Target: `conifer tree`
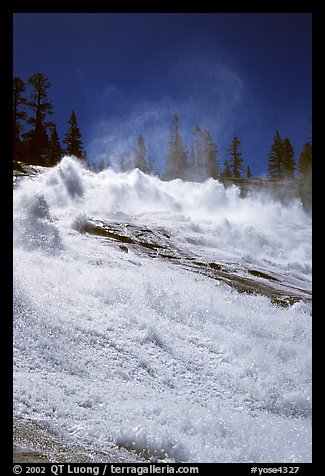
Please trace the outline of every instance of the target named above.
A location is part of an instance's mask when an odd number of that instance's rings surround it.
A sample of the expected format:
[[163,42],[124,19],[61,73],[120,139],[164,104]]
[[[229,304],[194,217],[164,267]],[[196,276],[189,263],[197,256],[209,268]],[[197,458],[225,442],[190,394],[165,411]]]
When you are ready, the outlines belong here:
[[65,135],[63,142],[66,146],[66,152],[68,155],[72,155],[84,161],[83,152],[84,154],[80,130],[78,126],[76,116],[74,111],[72,111],[71,115],[68,121],[68,123],[70,126]]
[[56,165],[61,159],[62,155],[62,150],[56,127],[57,126],[52,126],[48,143],[46,158],[47,165],[52,166]]
[[120,158],[120,171],[123,172],[127,172],[131,170],[133,165],[134,160],[134,156],[131,155],[130,157],[125,157],[125,156]]
[[217,146],[212,137],[209,131],[205,130],[204,129],[203,134],[204,151],[206,174],[206,178],[212,178],[217,179],[219,172],[219,165],[217,159],[218,150]]
[[171,137],[169,144],[169,149],[166,162],[166,167],[164,175],[164,180],[172,180],[178,178],[184,179],[186,175],[187,162],[188,162],[187,156],[187,152],[180,134],[179,125],[179,119],[177,115],[175,115],[172,122]]
[[98,171],[101,172],[105,169],[105,163],[103,157],[100,161]]
[[301,199],[303,206],[307,211],[311,210],[312,204],[312,145],[310,142],[306,142],[300,155],[298,161],[298,185]]
[[85,165],[85,166],[88,170],[92,170],[90,169],[92,168],[90,163],[88,157],[86,150],[84,148],[82,155],[82,160]]
[[283,169],[283,162],[282,158],[283,154],[282,139],[278,131],[276,131],[273,143],[271,147],[270,153],[268,155],[268,163],[267,170],[270,178],[277,180],[283,178],[284,174]]
[[138,139],[134,154],[135,158],[135,168],[137,168],[144,173],[146,173],[146,162],[145,158],[146,154],[147,153],[145,144],[144,139],[141,133],[140,132]]
[[106,168],[111,168],[111,161],[109,155],[107,155],[106,158]]
[[194,138],[194,144],[191,151],[189,167],[189,176],[191,180],[203,181],[211,177],[216,179],[219,173],[219,165],[217,161],[217,157],[218,151],[217,146],[208,130],[203,130],[203,132],[199,126],[196,126],[193,132]]
[[37,73],[28,78],[28,83],[33,89],[27,104],[32,110],[34,115],[28,118],[27,123],[33,127],[24,134],[24,140],[27,147],[29,163],[45,165],[48,143],[48,138],[47,129],[53,126],[54,122],[45,120],[47,115],[53,115],[52,104],[48,99],[47,90],[52,85],[44,73]]
[[287,137],[283,140],[282,145],[282,164],[283,176],[287,178],[294,178],[294,175],[296,166],[294,158],[294,150],[288,138]]
[[246,178],[251,178],[252,176],[252,175],[249,165],[247,167],[246,174]]
[[111,167],[110,160],[110,158],[107,154],[106,156],[102,157],[99,163],[99,166],[98,171],[100,172]]
[[300,154],[298,161],[298,173],[300,177],[306,176],[311,174],[312,170],[312,145],[311,143],[307,141],[304,145],[302,152]]
[[202,176],[202,165],[204,161],[203,159],[204,149],[202,137],[202,130],[197,124],[193,131],[194,143],[191,149],[191,152],[188,164],[188,169],[187,176],[190,180],[195,181],[203,181],[205,177]]
[[187,167],[187,172],[186,177],[187,175],[187,180],[191,181],[195,181],[197,173],[196,172],[196,159],[194,150],[194,146],[192,146],[191,149],[191,151],[188,158]]
[[288,138],[282,140],[280,135],[278,131],[276,131],[269,155],[268,156],[268,168],[267,168],[270,178],[277,180],[285,178],[294,178],[294,176],[296,165],[294,159],[294,150]]
[[232,173],[230,166],[227,160],[225,160],[224,163],[224,169],[222,173],[222,177],[225,178],[231,178],[233,176]]
[[147,163],[147,174],[155,176],[159,176],[159,172],[155,162],[152,156],[150,155],[149,155]]
[[21,139],[21,135],[23,128],[22,121],[25,121],[26,117],[26,113],[21,107],[25,105],[27,101],[23,94],[26,90],[26,86],[22,79],[18,77],[14,77],[13,80],[13,161],[19,161],[24,160],[23,145]]
[[240,178],[240,171],[244,171],[243,164],[242,154],[240,149],[241,145],[241,142],[237,136],[235,132],[234,134],[234,138],[230,145],[230,146],[227,151],[227,155],[229,155],[231,159],[229,165],[232,171],[232,174],[234,178]]

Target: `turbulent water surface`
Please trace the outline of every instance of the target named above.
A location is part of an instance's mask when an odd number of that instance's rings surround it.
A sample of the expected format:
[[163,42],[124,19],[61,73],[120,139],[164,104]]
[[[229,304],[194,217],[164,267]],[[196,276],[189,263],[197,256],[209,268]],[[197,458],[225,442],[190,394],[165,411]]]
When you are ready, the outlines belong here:
[[14,416],[35,422],[72,444],[87,447],[90,455],[103,454],[113,446],[133,455],[163,461],[188,462],[309,462],[311,457],[311,220],[297,201],[284,205],[260,193],[240,199],[238,187],[227,187],[212,179],[204,183],[164,182],[137,171],[120,174],[107,170],[98,174],[85,170],[72,158],[66,157],[54,168],[20,181],[14,190]]

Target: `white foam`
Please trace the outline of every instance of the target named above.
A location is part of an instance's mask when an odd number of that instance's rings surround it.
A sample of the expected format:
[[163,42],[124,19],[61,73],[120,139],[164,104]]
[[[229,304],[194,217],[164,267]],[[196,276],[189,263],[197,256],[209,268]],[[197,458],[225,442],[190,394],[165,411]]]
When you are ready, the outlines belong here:
[[[311,460],[311,317],[302,302],[285,309],[276,307],[265,297],[239,294],[224,284],[130,252],[126,254],[107,244],[104,239],[77,233],[75,222],[89,217],[163,226],[181,243],[208,256],[225,256],[234,259],[248,259],[271,268],[279,264],[289,273],[293,267],[301,279],[310,280],[310,220],[297,204],[287,207],[275,202],[268,203],[258,198],[240,199],[236,187],[226,190],[212,179],[204,184],[184,183],[180,181],[164,182],[136,171],[126,174],[117,174],[110,170],[95,175],[85,170],[72,158],[65,158],[60,164],[35,180],[22,183],[14,193],[14,352],[14,407],[16,415],[44,420],[68,438],[104,451],[109,441],[127,448],[172,461],[221,462],[302,462]],[[307,268],[295,268],[296,261]]]

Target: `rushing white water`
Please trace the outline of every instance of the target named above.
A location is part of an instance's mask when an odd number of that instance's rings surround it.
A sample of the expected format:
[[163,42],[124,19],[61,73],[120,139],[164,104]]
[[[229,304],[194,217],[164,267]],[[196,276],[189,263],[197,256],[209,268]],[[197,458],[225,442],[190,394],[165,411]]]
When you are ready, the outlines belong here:
[[65,157],[55,168],[20,183],[14,191],[14,410],[16,416],[42,421],[67,438],[103,451],[111,443],[163,460],[185,462],[311,462],[311,317],[309,307],[301,301],[287,308],[275,307],[266,296],[242,294],[224,283],[180,268],[171,263],[141,255],[130,248],[127,254],[103,237],[80,232],[80,224],[94,219],[123,224],[163,227],[175,243],[201,257],[225,263],[251,264],[307,289],[311,287],[311,219],[296,202],[286,206],[259,195],[241,199],[237,187],[227,189],[212,179],[204,183],[164,182],[136,171],[120,174],[108,170],[98,174],[85,170],[72,158]]

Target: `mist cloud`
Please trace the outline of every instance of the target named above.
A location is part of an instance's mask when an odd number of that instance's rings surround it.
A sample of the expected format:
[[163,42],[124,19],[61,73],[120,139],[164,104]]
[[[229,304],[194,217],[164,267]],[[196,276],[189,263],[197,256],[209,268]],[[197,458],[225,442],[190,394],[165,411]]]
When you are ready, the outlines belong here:
[[160,169],[164,167],[164,162],[170,137],[171,122],[174,114],[179,114],[181,131],[185,144],[192,144],[193,140],[192,132],[197,124],[204,129],[208,129],[219,145],[221,140],[230,141],[234,126],[234,116],[243,100],[245,85],[239,74],[227,66],[210,59],[193,58],[176,63],[173,72],[168,70],[166,80],[169,85],[169,92],[155,97],[129,97],[127,91],[123,91],[113,84],[106,84],[105,88],[97,95],[97,102],[104,108],[112,113],[100,111],[98,115],[99,119],[94,124],[87,150],[90,161],[98,163],[101,159],[109,156],[113,167],[122,156],[126,157],[131,154],[134,148],[139,134],[143,133],[148,152],[154,159]]

